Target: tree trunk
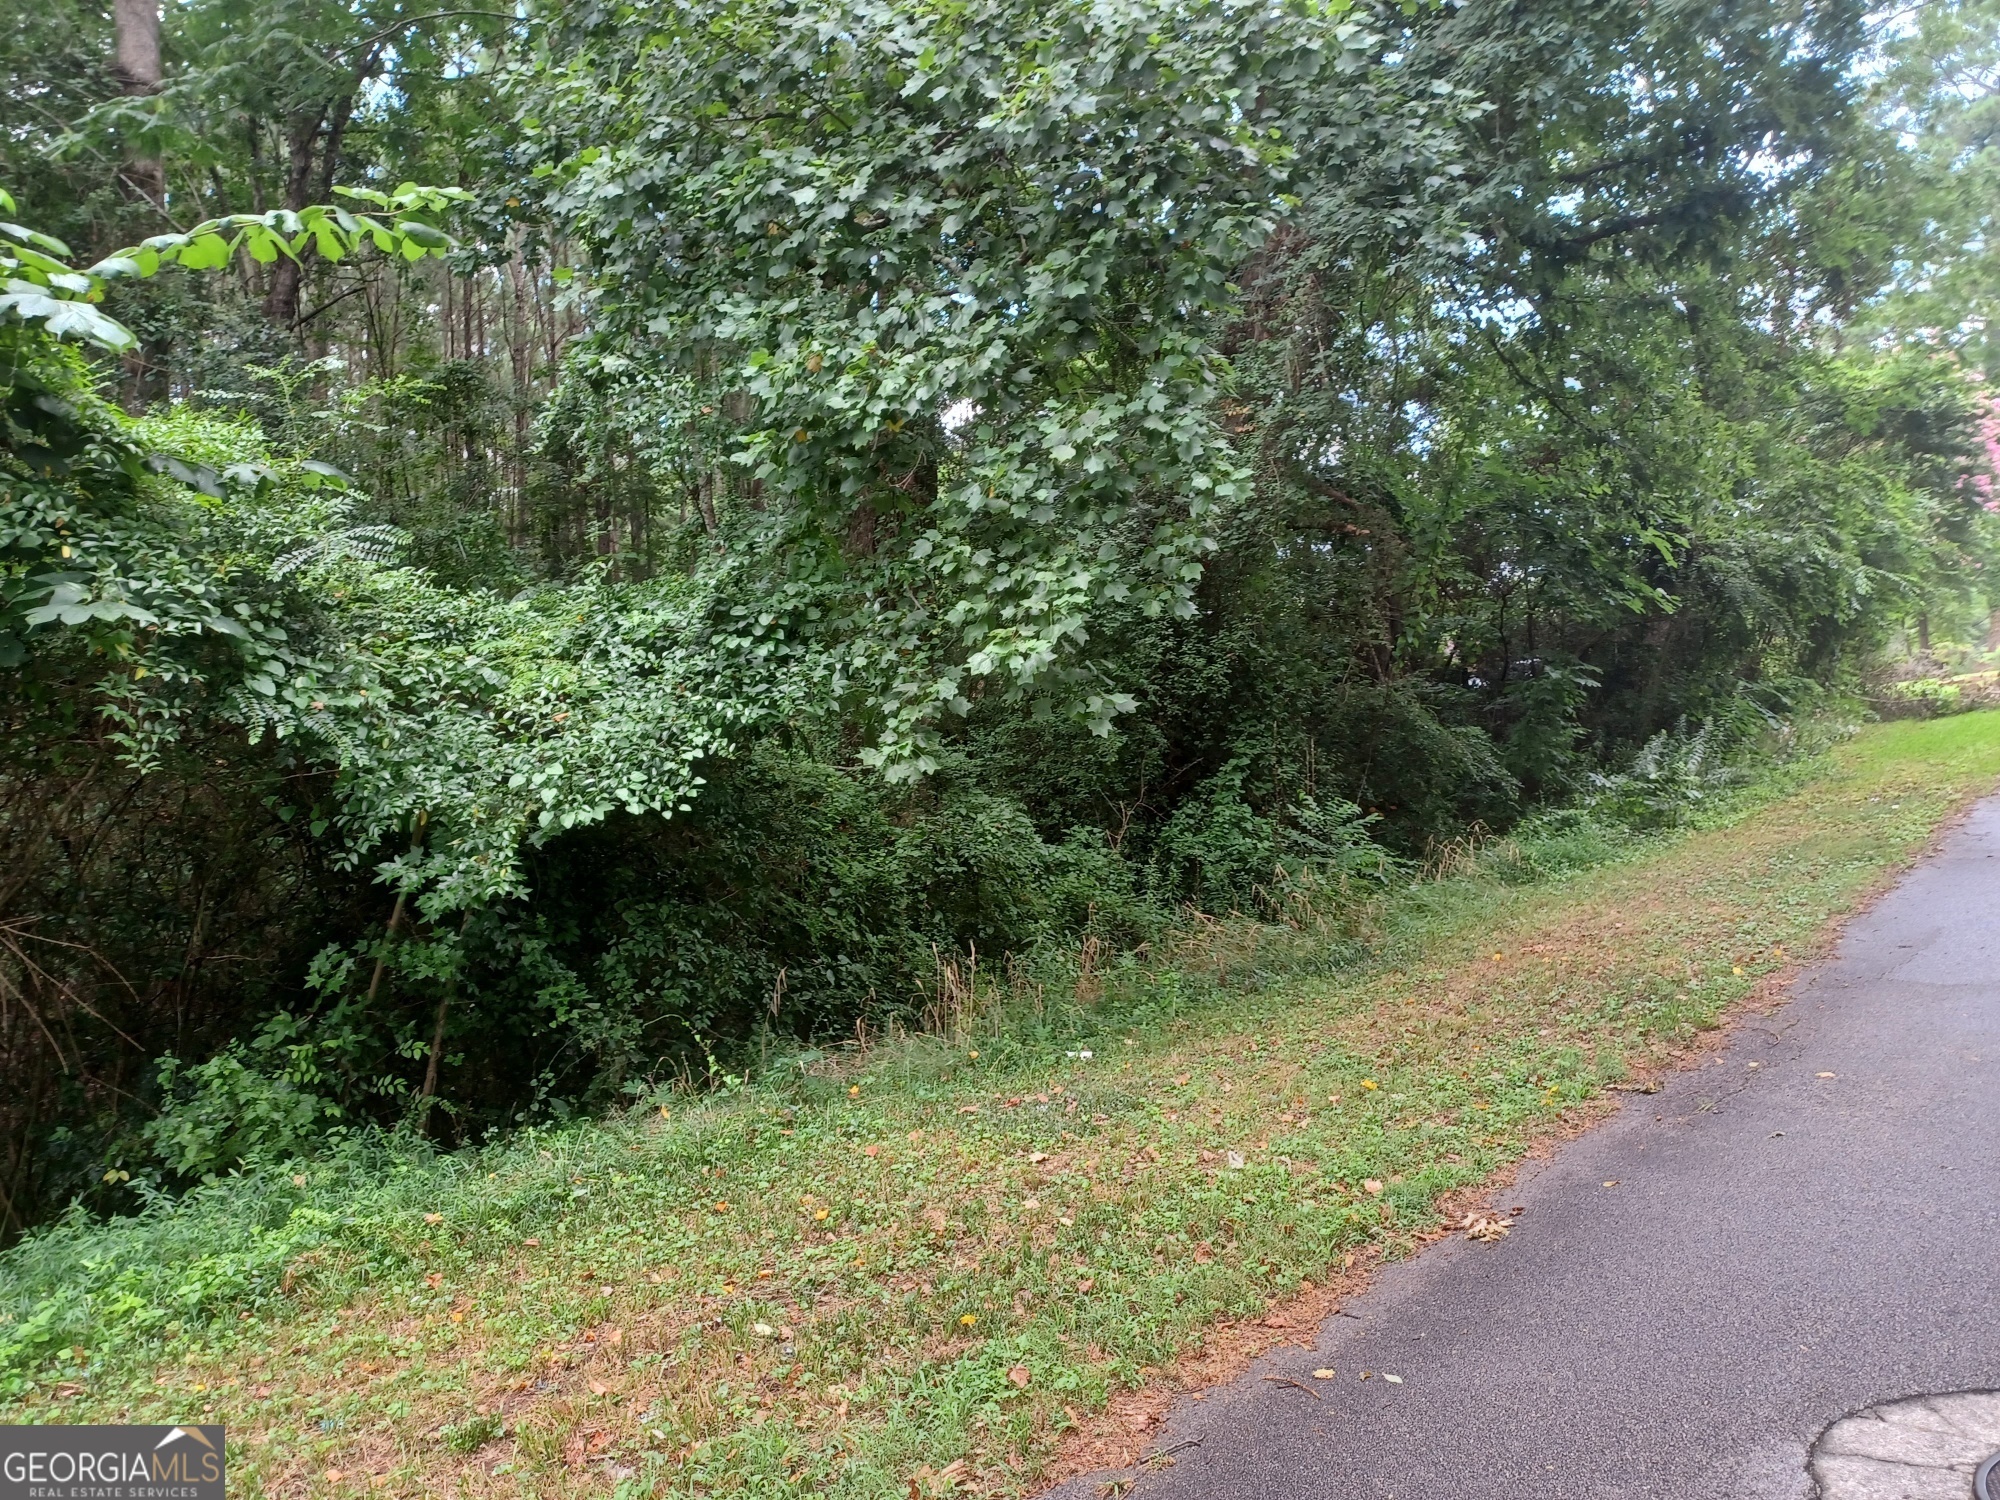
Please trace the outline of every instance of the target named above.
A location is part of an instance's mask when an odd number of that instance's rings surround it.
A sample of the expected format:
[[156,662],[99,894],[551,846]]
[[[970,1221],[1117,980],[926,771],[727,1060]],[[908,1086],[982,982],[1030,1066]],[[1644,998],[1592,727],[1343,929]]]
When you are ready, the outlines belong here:
[[[314,151],[327,115],[324,104],[316,111],[304,111],[292,117],[288,124],[286,172],[283,207],[296,212],[308,205],[314,180]],[[267,318],[289,331],[298,321],[302,271],[301,263],[281,255],[274,263],[263,310]]]
[[[115,74],[126,97],[142,97],[157,93],[164,78],[161,54],[161,16],[157,0],[114,0]],[[138,412],[169,394],[167,376],[171,349],[156,338],[148,338],[125,354],[123,400],[128,409]],[[165,206],[164,162],[151,156],[128,156],[120,170],[120,185],[133,202],[143,202],[154,214],[163,215]]]
[[[157,0],[114,0],[115,57],[114,71],[126,96],[145,96],[158,92],[163,79],[161,52],[161,17]],[[158,209],[164,209],[164,165],[155,158],[128,159],[122,171],[122,179],[132,195]]]

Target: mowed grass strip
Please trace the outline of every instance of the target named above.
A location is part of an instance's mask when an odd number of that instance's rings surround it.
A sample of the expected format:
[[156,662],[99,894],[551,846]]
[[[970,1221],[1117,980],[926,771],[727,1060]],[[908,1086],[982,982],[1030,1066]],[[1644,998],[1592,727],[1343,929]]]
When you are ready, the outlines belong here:
[[[1259,1315],[1366,1253],[1401,1253],[1436,1231],[1440,1197],[1478,1184],[1593,1108],[1606,1084],[1661,1066],[1771,973],[1813,952],[1828,927],[2000,772],[2000,713],[1873,728],[1712,828],[1650,843],[1611,864],[1530,885],[1472,876],[1410,892],[1385,912],[1375,960],[1349,974],[1225,992],[1163,1024],[1104,1027],[1082,1042],[909,1040],[876,1048],[853,1074],[788,1093],[758,1087],[446,1158],[362,1152],[215,1185],[174,1210],[106,1227],[70,1226],[0,1261],[0,1343],[27,1369],[32,1335],[79,1342],[41,1355],[34,1384],[0,1412],[11,1422],[224,1421],[240,1495],[1007,1495],[1032,1490],[1064,1438],[1119,1391],[1162,1381],[1218,1324]],[[1149,1015],[1143,993],[1104,999],[1109,1020]],[[1172,986],[1160,972],[1112,984]]]

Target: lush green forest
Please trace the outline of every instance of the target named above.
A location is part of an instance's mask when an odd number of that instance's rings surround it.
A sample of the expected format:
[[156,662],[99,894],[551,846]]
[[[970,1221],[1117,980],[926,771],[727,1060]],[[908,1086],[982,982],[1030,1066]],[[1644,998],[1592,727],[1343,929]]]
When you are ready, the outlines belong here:
[[447,1144],[731,1077],[771,1056],[935,1021],[975,968],[1101,969],[1202,915],[1309,925],[1476,838],[1578,806],[1627,825],[1670,820],[1728,760],[1859,694],[1890,651],[1987,638],[1996,519],[2000,6],[1948,0],[1887,14],[1844,0],[1078,0],[718,0],[461,8],[392,0],[40,0],[0,19],[0,724],[0,1213],[11,1236],[76,1200],[106,1210],[348,1130],[399,1126]]

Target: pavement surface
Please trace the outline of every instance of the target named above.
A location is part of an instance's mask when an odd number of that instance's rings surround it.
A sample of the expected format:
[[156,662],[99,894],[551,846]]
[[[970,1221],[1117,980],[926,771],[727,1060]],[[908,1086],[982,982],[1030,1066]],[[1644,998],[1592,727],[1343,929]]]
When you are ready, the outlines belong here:
[[[1850,923],[1833,957],[1801,973],[1783,1007],[1744,1019],[1719,1056],[1629,1100],[1612,1120],[1529,1167],[1495,1204],[1525,1207],[1508,1238],[1490,1245],[1455,1236],[1384,1272],[1319,1331],[1316,1350],[1285,1346],[1200,1403],[1181,1399],[1151,1448],[1172,1461],[1139,1470],[1130,1500],[1454,1500],[1461,1496],[1514,1500],[1809,1500],[1808,1449],[1832,1422],[1882,1402],[1928,1393],[2000,1388],[2000,798],[1984,803],[1886,897]],[[1096,1500],[1104,1481],[1131,1471],[1071,1480],[1049,1498]]]

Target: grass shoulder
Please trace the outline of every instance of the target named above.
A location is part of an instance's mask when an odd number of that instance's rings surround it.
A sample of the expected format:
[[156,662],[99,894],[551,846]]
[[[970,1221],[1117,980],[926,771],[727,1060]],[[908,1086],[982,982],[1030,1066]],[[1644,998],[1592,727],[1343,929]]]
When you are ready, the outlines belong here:
[[1473,851],[1460,872],[1385,900],[1364,927],[1308,943],[1266,930],[1218,926],[1166,962],[1093,965],[963,986],[935,1033],[774,1065],[760,1082],[448,1156],[377,1138],[290,1167],[229,1178],[126,1220],[58,1224],[0,1257],[0,1374],[10,1421],[209,1420],[229,1423],[244,1493],[798,1495],[1020,1493],[1036,1486],[1063,1440],[1124,1392],[1166,1385],[1220,1325],[1265,1314],[1369,1256],[1405,1253],[1439,1228],[1440,1200],[1476,1186],[1597,1108],[1606,1085],[1663,1067],[1753,988],[1814,951],[1826,931],[2000,772],[2000,713],[1881,725],[1669,835],[1622,841],[1578,829],[1541,845]]

